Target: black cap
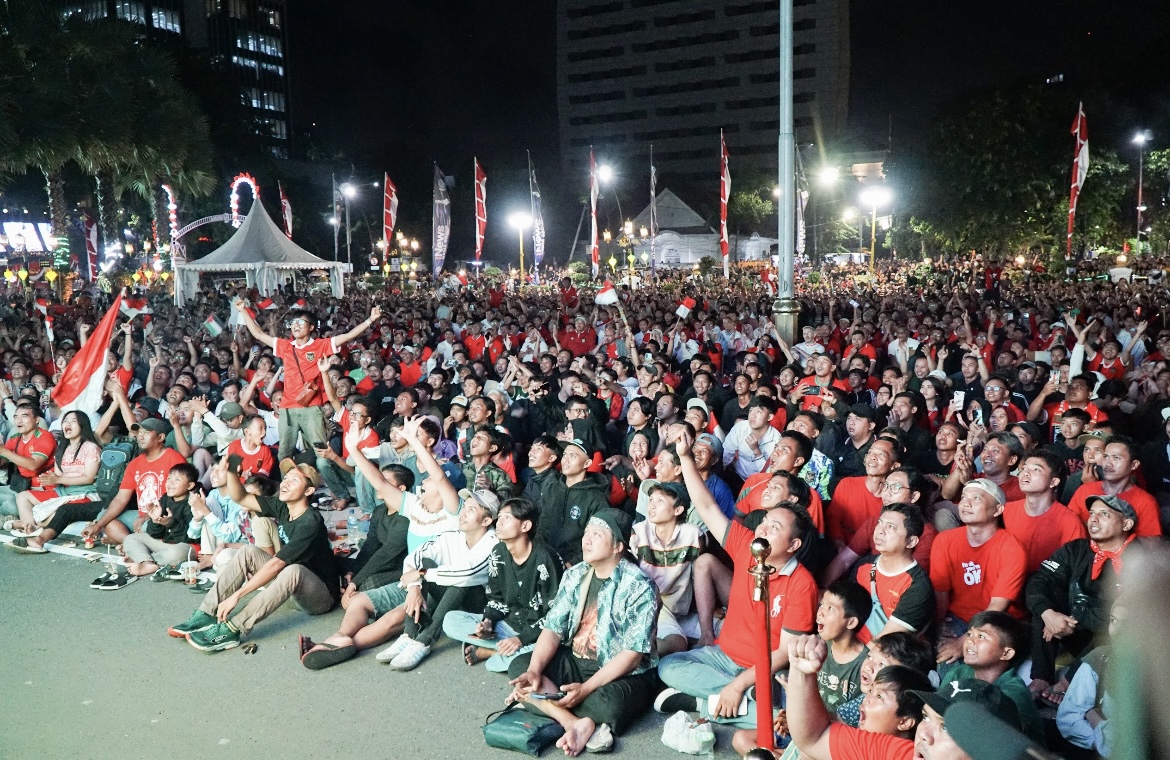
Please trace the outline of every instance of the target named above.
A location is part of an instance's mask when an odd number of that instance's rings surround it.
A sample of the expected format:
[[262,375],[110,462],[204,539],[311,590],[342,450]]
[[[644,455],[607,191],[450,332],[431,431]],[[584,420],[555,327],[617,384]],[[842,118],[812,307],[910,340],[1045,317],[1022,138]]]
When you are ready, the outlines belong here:
[[946,720],[950,707],[961,702],[973,702],[982,706],[990,713],[1017,730],[1021,728],[1021,723],[1018,710],[1015,705],[998,687],[981,680],[969,678],[943,684],[937,692],[917,691],[910,691]]
[[1121,514],[1124,519],[1133,520],[1135,527],[1138,521],[1138,516],[1134,507],[1127,501],[1115,495],[1095,495],[1088,498],[1085,505],[1086,510],[1090,509],[1097,503],[1101,503],[1110,509]]
[[944,719],[947,731],[958,746],[974,760],[1018,760],[1054,757],[1046,753],[1026,736],[998,717],[981,704],[974,701],[962,701],[953,705],[945,712]]
[[877,410],[866,404],[859,403],[848,407],[847,413],[869,420],[871,422],[877,422]]
[[597,520],[606,526],[617,541],[622,542],[628,549],[632,530],[632,523],[630,518],[626,513],[611,507],[607,507],[597,511],[591,516],[590,521]]

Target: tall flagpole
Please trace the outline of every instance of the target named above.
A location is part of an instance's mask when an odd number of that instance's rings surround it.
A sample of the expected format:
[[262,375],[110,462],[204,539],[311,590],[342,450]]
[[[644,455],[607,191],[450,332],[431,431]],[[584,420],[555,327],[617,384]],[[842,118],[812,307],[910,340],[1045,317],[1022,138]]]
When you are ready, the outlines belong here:
[[[533,176],[533,170],[530,150],[526,150],[528,165],[529,192],[530,202],[530,216],[533,220],[535,226],[536,213],[534,195],[534,190],[532,182]],[[523,258],[523,245],[521,236],[521,285],[524,285]],[[539,284],[539,276],[538,269],[535,262],[532,269],[534,276],[534,284]],[[535,248],[535,238],[534,240],[534,250]]]
[[791,345],[795,344],[800,308],[794,297],[794,262],[796,198],[794,173],[795,141],[793,115],[793,0],[779,0],[779,116],[778,165],[779,183],[778,216],[778,283],[777,298],[773,306],[773,316],[779,335]]
[[656,268],[655,239],[657,232],[656,203],[656,170],[653,159],[653,146],[651,143],[650,148],[650,217],[649,234],[651,278],[652,283],[656,281]]
[[339,232],[340,220],[337,203],[338,192],[335,173],[332,176],[331,216],[334,228],[334,260],[339,262]]

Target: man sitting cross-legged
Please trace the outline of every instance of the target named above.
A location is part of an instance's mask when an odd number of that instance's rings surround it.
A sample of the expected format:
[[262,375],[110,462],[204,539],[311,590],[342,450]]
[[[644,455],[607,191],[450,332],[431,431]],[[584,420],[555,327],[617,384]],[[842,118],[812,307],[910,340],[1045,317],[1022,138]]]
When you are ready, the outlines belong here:
[[541,513],[535,504],[525,499],[511,498],[502,503],[494,530],[499,542],[492,550],[488,566],[487,602],[482,613],[453,610],[443,619],[443,631],[450,638],[464,642],[464,659],[470,666],[486,660],[485,668],[491,672],[506,673],[513,658],[531,651],[540,634],[540,623],[558,590],[562,565],[558,556],[540,539],[534,538]]
[[[542,623],[542,631],[533,652],[516,658],[508,668],[513,690],[508,701],[523,701],[528,710],[548,715],[563,726],[566,734],[556,743],[570,757],[585,751],[606,751],[612,746],[613,738],[650,706],[657,680],[655,676],[654,631],[658,602],[655,586],[625,555],[630,539],[630,522],[627,514],[607,507],[591,515],[582,536],[582,560],[566,571],[563,582]],[[560,691],[564,695],[558,699],[537,699],[535,695],[554,695]]]
[[[770,664],[772,675],[787,666],[788,643],[794,636],[813,631],[818,590],[811,574],[794,558],[811,523],[807,513],[786,502],[767,510],[755,533],[725,517],[706,488],[692,458],[690,437],[685,434],[676,446],[694,509],[699,513],[710,532],[725,547],[734,564],[734,568],[725,622],[714,645],[669,655],[662,660],[658,673],[668,688],[657,697],[655,709],[670,714],[678,710],[699,711],[713,720],[747,728],[756,726],[754,700],[748,696],[746,714],[740,703],[756,681],[754,662],[758,621],[752,606],[754,579],[748,572],[754,561],[749,549],[754,538],[767,539],[771,550],[765,562],[778,570],[769,578],[768,607],[771,618]],[[708,698],[718,695],[714,706],[708,711]]]
[[[325,614],[336,605],[340,596],[339,567],[329,542],[326,528],[320,513],[310,507],[308,498],[320,484],[320,477],[314,467],[285,460],[280,464],[284,477],[276,498],[247,494],[239,478],[240,457],[231,456],[224,489],[232,500],[247,510],[277,520],[284,546],[273,557],[251,544],[241,548],[228,566],[219,571],[217,581],[200,606],[187,621],[171,627],[168,632],[173,638],[185,638],[192,646],[203,651],[219,651],[236,647],[255,625],[273,613],[291,597],[303,611],[313,615]],[[232,617],[244,598],[258,590],[257,595]]]

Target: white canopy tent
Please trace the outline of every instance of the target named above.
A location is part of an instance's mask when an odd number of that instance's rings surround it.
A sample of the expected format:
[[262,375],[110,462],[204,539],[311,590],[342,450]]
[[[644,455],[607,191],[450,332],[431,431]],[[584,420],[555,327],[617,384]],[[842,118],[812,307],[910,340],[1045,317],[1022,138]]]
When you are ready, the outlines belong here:
[[295,270],[328,270],[333,297],[340,298],[344,296],[344,275],[349,269],[348,264],[322,259],[304,250],[291,241],[273,221],[259,202],[254,202],[241,226],[227,242],[215,251],[196,261],[176,264],[174,268],[174,297],[176,305],[181,306],[197,292],[199,274],[203,272],[245,272],[247,286],[257,288],[262,295],[268,296],[287,283]]

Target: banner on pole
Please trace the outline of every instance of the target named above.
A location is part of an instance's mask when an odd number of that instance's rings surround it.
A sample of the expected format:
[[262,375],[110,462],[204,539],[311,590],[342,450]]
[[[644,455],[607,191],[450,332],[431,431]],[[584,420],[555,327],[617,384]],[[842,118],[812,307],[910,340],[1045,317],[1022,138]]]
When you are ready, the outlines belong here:
[[1066,256],[1071,257],[1072,239],[1078,198],[1086,178],[1089,164],[1089,150],[1087,132],[1087,122],[1083,108],[1083,103],[1080,103],[1071,131],[1076,138],[1069,206],[1066,247]]
[[446,179],[436,164],[434,171],[432,235],[433,247],[433,274],[437,277],[442,270],[444,264],[450,236],[451,222],[450,201],[447,189]]
[[599,249],[599,240],[597,214],[597,203],[599,195],[599,181],[595,156],[591,146],[589,163],[590,169],[591,240],[590,245],[590,257],[593,277],[598,277],[600,258]]
[[724,277],[729,278],[729,244],[727,222],[728,205],[731,185],[731,179],[729,171],[729,155],[722,129],[720,133],[721,153],[720,209],[720,247],[722,256]]
[[541,194],[537,182],[534,168],[529,155],[529,171],[531,210],[531,214],[533,221],[533,249],[534,263],[533,274],[535,283],[539,283],[539,268],[542,263],[545,252],[545,230],[542,212]]
[[475,257],[476,261],[480,261],[482,257],[483,246],[487,220],[486,211],[486,175],[476,157],[474,164],[475,203],[476,225],[476,236]]

